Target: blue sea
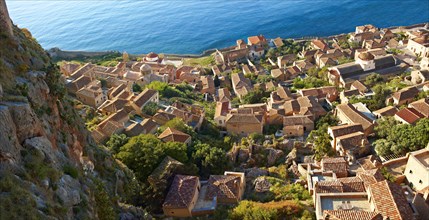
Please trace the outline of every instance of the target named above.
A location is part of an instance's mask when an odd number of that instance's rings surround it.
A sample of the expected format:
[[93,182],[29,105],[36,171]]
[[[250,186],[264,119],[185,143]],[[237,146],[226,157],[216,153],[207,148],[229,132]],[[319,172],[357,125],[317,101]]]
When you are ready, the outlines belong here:
[[354,31],[355,26],[370,23],[379,27],[400,26],[429,21],[429,0],[280,0],[276,1],[220,0],[133,1],[129,0],[79,1],[36,1],[6,0],[11,18],[16,25],[29,29],[45,49],[58,47],[64,50],[74,50],[97,51],[113,50],[124,51],[135,54],[146,53],[152,51],[159,53],[188,53],[197,54],[207,49],[227,47],[234,44],[237,39],[244,38],[248,36],[262,34],[269,38],[281,37],[286,38],[309,36],[325,36]]

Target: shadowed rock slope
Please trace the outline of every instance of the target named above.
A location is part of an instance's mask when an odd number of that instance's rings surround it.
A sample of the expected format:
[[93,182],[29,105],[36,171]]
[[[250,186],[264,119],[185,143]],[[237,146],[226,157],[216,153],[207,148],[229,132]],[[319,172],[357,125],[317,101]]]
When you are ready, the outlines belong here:
[[[145,219],[150,218],[143,209],[125,204],[137,204],[139,199],[139,186],[132,172],[112,157],[108,151],[97,146],[74,109],[72,101],[68,98],[59,72],[56,66],[51,64],[49,57],[27,30],[12,26],[13,35],[3,25],[0,32],[0,219]],[[4,0],[0,0],[2,8],[0,20],[0,24],[8,24],[8,15],[3,10]]]

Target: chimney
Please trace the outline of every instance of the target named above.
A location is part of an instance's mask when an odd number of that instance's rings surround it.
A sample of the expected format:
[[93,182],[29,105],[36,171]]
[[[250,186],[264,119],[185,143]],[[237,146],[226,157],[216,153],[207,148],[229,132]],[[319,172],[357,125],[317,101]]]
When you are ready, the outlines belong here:
[[0,0],[0,30],[5,30],[7,35],[10,37],[13,37],[13,33],[12,22],[9,16],[9,15],[5,0]]

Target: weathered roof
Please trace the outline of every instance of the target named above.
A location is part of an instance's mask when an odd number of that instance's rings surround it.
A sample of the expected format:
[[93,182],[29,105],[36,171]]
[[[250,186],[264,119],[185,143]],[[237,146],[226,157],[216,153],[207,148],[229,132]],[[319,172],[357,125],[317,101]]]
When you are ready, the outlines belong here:
[[351,84],[351,88],[352,87],[358,90],[359,90],[360,93],[364,93],[368,91],[368,87],[361,82],[362,81],[356,80]]
[[282,68],[278,68],[276,69],[272,69],[271,72],[271,76],[275,78],[277,78],[283,76],[284,76],[285,72],[286,71]]
[[380,109],[373,112],[374,115],[385,116],[391,116],[395,115],[398,111],[398,109],[396,107],[392,106],[387,106],[385,107]]
[[385,217],[389,217],[390,220],[397,220],[414,219],[412,210],[409,205],[405,196],[400,186],[387,180],[386,180],[370,185],[369,191],[372,196],[372,200],[374,201],[375,210],[381,213]]
[[133,99],[133,101],[137,106],[141,108],[142,107],[155,95],[159,92],[158,91],[146,88],[144,91],[143,91],[137,96]]
[[429,98],[424,98],[419,100],[418,100],[409,104],[409,106],[413,108],[420,113],[426,117],[429,118]]
[[302,115],[296,115],[292,116],[289,116],[283,117],[283,126],[301,125],[311,124],[315,123],[313,121],[306,116]]
[[321,181],[316,183],[315,188],[317,193],[336,193],[357,192],[365,192],[365,188],[362,180],[356,177],[347,177],[343,178],[339,178],[334,180],[326,181]]
[[375,66],[377,70],[380,69],[396,66],[397,62],[393,55],[386,55],[388,56],[384,56],[376,57],[374,60]]
[[326,220],[383,220],[383,218],[381,214],[377,212],[373,212],[358,210],[324,210],[324,215],[323,219]]
[[314,39],[316,40],[312,40],[312,44],[318,49],[320,49],[324,51],[328,49],[329,49],[329,47],[325,42],[324,40],[320,39]]
[[214,117],[222,116],[226,116],[229,111],[229,102],[217,102],[216,105]]
[[187,140],[191,138],[191,136],[185,133],[170,127],[169,127],[163,131],[158,137],[160,139],[165,142],[179,142],[183,143],[187,142]]
[[395,114],[395,115],[399,117],[405,121],[410,124],[414,124],[416,122],[420,119],[425,117],[425,116],[413,108],[404,108],[400,110]]
[[284,45],[283,40],[279,37],[278,37],[274,39],[273,42],[274,44],[277,48],[283,46]]
[[367,140],[364,134],[365,133],[358,131],[360,132],[356,132],[341,136],[337,137],[338,142],[340,143],[343,148],[350,151],[354,151],[362,146],[362,141],[367,142]]
[[237,114],[233,113],[235,114],[228,114],[227,117],[226,122],[231,123],[238,123],[251,124],[258,123],[256,124],[261,124],[263,119],[263,116],[260,114]]
[[356,132],[363,132],[363,128],[361,124],[357,123],[358,124],[350,124],[335,126],[329,127],[329,128],[332,132],[333,138],[334,138],[348,134],[350,134]]
[[348,164],[346,160],[342,157],[337,157],[335,158],[329,157],[327,158],[323,158],[321,161],[321,163],[323,171],[331,171],[336,174],[344,177],[347,176],[348,168]]
[[206,199],[212,200],[211,199],[216,196],[218,200],[223,198],[228,199],[239,199],[239,195],[240,189],[241,179],[239,176],[229,175],[210,175],[208,182],[208,186],[206,194]]
[[194,196],[196,192],[199,181],[198,177],[192,176],[176,175],[164,202],[163,207],[176,208],[187,208],[190,206]]
[[342,112],[352,123],[359,124],[357,123],[361,124],[364,130],[368,129],[369,127],[373,125],[372,120],[370,119],[362,113],[356,110],[356,109],[352,104],[348,103],[344,104],[341,104],[336,107],[337,110]]
[[415,87],[410,87],[403,89],[394,93],[392,96],[395,99],[399,101],[401,101],[409,99],[413,99],[419,92],[419,90]]
[[372,155],[370,155],[365,157],[364,157],[357,160],[357,164],[359,164],[362,168],[364,170],[371,170],[380,167],[382,164],[381,160],[376,156]]
[[358,177],[363,181],[365,186],[367,187],[372,184],[385,180],[384,176],[382,174],[379,169],[375,168],[377,169],[363,170],[365,171],[358,171],[356,175]]
[[266,40],[264,36],[262,35],[258,35],[260,36],[254,36],[248,37],[248,44],[253,45],[266,43]]
[[360,64],[353,63],[351,62],[352,63],[347,63],[340,65],[336,66],[336,68],[338,71],[338,73],[344,77],[346,77],[352,75],[363,73],[364,71]]

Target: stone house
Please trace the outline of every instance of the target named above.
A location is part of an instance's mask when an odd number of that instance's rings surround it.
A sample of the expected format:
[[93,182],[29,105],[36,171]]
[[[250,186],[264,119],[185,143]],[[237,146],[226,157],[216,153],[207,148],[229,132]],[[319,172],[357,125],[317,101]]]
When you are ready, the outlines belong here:
[[407,108],[409,107],[405,108],[404,108],[395,113],[394,118],[398,121],[405,124],[409,124],[414,125],[419,120],[425,117],[425,116],[413,108]]
[[[392,95],[392,100],[394,105],[399,106],[411,103],[414,99],[414,97],[418,95],[419,91],[416,87],[408,87],[396,92]],[[390,100],[391,99],[388,99],[386,104],[389,104]]]
[[429,81],[429,70],[425,69],[427,70],[416,70],[411,72],[411,82],[414,84],[420,84]]
[[230,107],[230,103],[228,102],[217,102],[213,121],[220,127],[224,127],[226,126],[225,121],[226,123],[227,114],[229,113]]
[[314,39],[313,41],[312,39],[310,46],[311,44],[311,47],[317,50],[320,50],[325,52],[329,49],[329,45],[322,39]]
[[253,87],[251,81],[242,74],[244,73],[236,73],[238,74],[233,74],[231,75],[232,81],[232,85],[235,93],[237,97],[238,97],[241,99],[251,91]]
[[248,37],[248,41],[249,49],[249,57],[253,59],[258,59],[262,57],[265,53],[265,47],[269,46],[268,45],[268,43],[266,39],[263,35],[257,35],[259,36],[254,36]]
[[422,114],[424,117],[429,118],[429,97],[425,98],[423,98],[413,102],[408,105],[409,108],[413,108],[414,109],[418,112]]
[[133,107],[137,114],[142,114],[142,110],[144,106],[151,102],[155,103],[159,103],[159,95],[158,91],[146,88],[145,90],[140,93],[140,94],[133,98],[132,99],[130,104]]
[[429,186],[429,150],[426,148],[420,150],[409,153],[408,158],[407,165],[406,165],[404,173],[410,186],[417,191],[419,191]]
[[241,135],[247,135],[253,133],[257,133],[262,134],[263,132],[263,127],[265,123],[265,120],[264,115],[260,114],[256,114],[252,112],[247,113],[231,112],[227,115],[227,117],[225,121],[226,126],[226,130],[230,133]]
[[331,141],[331,145],[336,152],[337,148],[336,150],[337,143],[337,138],[341,136],[351,134],[357,132],[363,132],[363,129],[361,124],[344,124],[346,125],[333,126],[328,128],[328,133],[332,139]]
[[416,56],[423,57],[429,57],[429,35],[423,35],[425,36],[418,37],[411,39],[408,40],[407,49],[408,49],[416,54]]
[[314,123],[308,116],[300,115],[296,115],[294,116],[289,116],[283,117],[283,134],[288,137],[299,137],[303,136],[305,132],[309,132],[314,129]]
[[217,204],[237,204],[241,199],[244,193],[246,184],[245,174],[240,172],[233,172],[225,171],[224,175],[210,175],[208,182],[208,185],[206,195],[206,200],[212,200],[215,196],[217,199]]
[[341,123],[348,124],[361,124],[363,129],[363,133],[367,136],[373,133],[374,126],[373,121],[366,116],[355,108],[352,104],[348,103],[344,103],[337,106],[334,112],[335,116],[337,116]]
[[203,94],[207,93],[213,95],[215,94],[215,88],[214,81],[212,76],[208,75],[209,76],[201,76],[201,81],[202,87],[200,92]]
[[168,127],[157,137],[164,142],[178,142],[183,143],[187,145],[190,145],[191,143],[191,136],[174,128]]
[[164,201],[162,207],[163,211],[166,216],[177,217],[181,218],[186,217],[192,217],[192,210],[197,202],[198,197],[201,186],[200,183],[199,178],[195,176],[176,175]]
[[91,84],[93,85],[86,86],[75,93],[78,100],[82,102],[83,104],[88,105],[94,108],[98,107],[106,101],[107,97],[105,93],[103,91],[101,87],[101,84]]

